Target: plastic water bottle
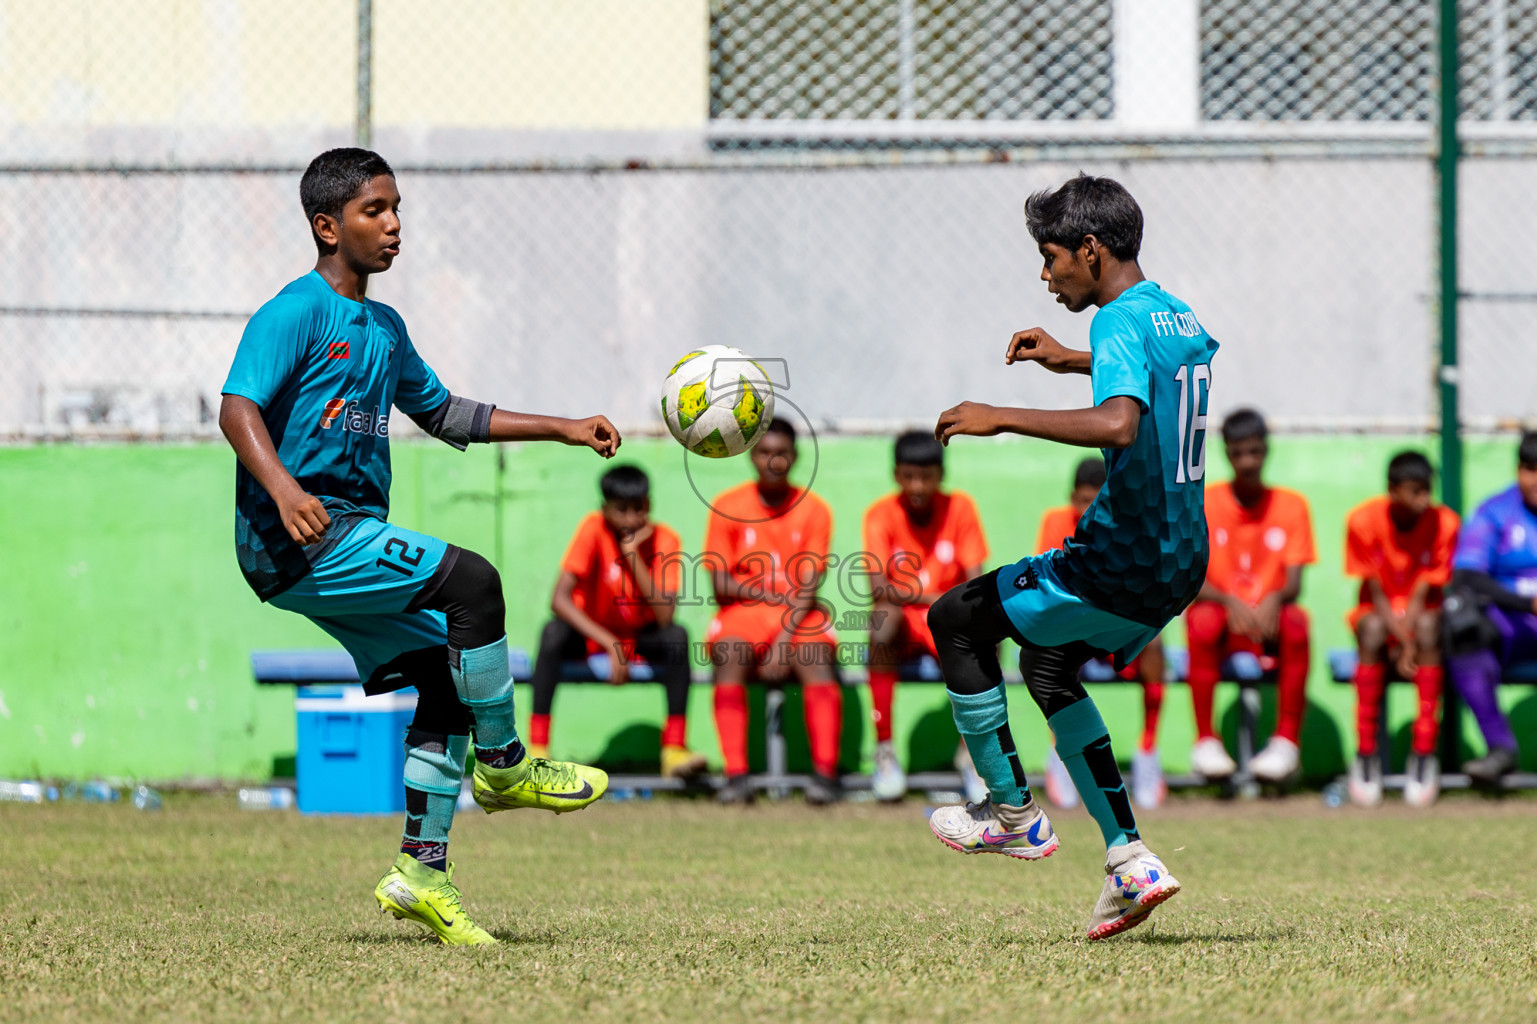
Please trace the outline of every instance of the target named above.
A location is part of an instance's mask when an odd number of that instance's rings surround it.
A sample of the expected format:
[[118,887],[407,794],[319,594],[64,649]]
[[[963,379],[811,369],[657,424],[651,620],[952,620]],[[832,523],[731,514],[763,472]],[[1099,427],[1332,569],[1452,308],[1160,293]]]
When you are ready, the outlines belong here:
[[1337,808],[1343,805],[1347,798],[1347,784],[1341,780],[1335,780],[1324,787],[1322,795],[1325,806],[1331,808]]
[[286,788],[273,786],[274,787],[242,788],[238,791],[239,806],[244,810],[259,811],[292,809],[295,805],[295,791]]
[[92,780],[82,783],[69,782],[65,787],[62,795],[64,800],[90,803],[108,803],[116,801],[119,797],[118,791],[102,780]]
[[140,785],[135,788],[132,798],[133,807],[141,811],[158,811],[162,809],[163,803],[161,795],[155,790],[145,785]]
[[0,780],[0,802],[39,803],[57,799],[57,791],[50,787],[46,787],[40,782],[30,780],[20,781]]

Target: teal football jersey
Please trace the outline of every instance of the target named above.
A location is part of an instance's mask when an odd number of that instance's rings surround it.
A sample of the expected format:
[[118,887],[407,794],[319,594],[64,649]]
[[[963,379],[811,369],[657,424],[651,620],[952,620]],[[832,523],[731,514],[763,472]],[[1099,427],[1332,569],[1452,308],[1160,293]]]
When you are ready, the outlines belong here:
[[1142,411],[1136,439],[1128,448],[1104,450],[1108,479],[1053,565],[1063,583],[1086,601],[1135,622],[1161,627],[1192,602],[1204,582],[1208,553],[1204,492],[1212,356],[1218,348],[1187,305],[1148,280],[1131,287],[1095,313],[1090,330],[1093,396],[1096,406],[1117,395],[1134,398]]

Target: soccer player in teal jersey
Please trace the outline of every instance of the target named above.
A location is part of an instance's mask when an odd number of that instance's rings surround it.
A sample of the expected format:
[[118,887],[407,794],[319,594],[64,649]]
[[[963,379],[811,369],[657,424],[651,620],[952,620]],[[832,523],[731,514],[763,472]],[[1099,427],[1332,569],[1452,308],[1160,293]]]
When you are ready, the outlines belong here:
[[1090,328],[1090,351],[1069,350],[1040,328],[1019,332],[1009,342],[1005,363],[1034,362],[1054,372],[1090,374],[1094,406],[1078,410],[1048,411],[963,403],[941,414],[935,436],[1017,434],[1103,449],[1109,477],[1063,548],[1006,566],[949,590],[928,614],[957,723],[990,796],[981,803],[939,809],[930,818],[931,831],[948,846],[966,853],[993,852],[1031,861],[1054,853],[1059,841],[1031,795],[1012,739],[996,644],[1009,637],[1032,652],[1037,667],[1027,682],[1056,739],[1056,749],[1106,840],[1106,882],[1091,915],[1087,938],[1099,939],[1134,927],[1181,886],[1141,839],[1104,723],[1077,676],[1087,659],[1110,654],[1123,667],[1198,595],[1208,561],[1203,484],[1212,354],[1218,349],[1187,305],[1144,278],[1137,261],[1143,228],[1142,212],[1127,191],[1113,180],[1080,175],[1057,189],[1032,195],[1025,205],[1027,224],[1045,261],[1041,276],[1051,293],[1073,313],[1097,306]]
[[620,435],[604,416],[575,420],[510,412],[450,394],[418,354],[397,311],[365,296],[370,275],[390,269],[400,247],[399,194],[391,167],[376,153],[339,148],[317,156],[301,178],[300,198],[320,254],[314,270],[288,285],[249,320],[223,391],[219,425],[237,453],[236,544],[240,569],[259,599],[306,616],[350,651],[367,692],[374,694],[414,685],[420,697],[405,742],[406,823],[399,856],[374,889],[380,909],[427,926],[446,945],[495,943],[464,911],[447,858],[447,839],[474,730],[474,799],[487,813],[521,807],[578,811],[604,794],[608,776],[592,767],[528,757],[516,731],[500,575],[481,555],[388,523],[390,408],[398,408],[430,434],[463,451],[470,442],[549,440],[588,447],[607,459],[620,447]]

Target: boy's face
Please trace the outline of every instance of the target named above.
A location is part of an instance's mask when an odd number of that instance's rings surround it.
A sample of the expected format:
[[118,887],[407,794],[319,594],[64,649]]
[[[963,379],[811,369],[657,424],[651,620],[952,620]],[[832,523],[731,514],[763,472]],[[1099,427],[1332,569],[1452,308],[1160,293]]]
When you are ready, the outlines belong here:
[[1070,500],[1071,505],[1076,515],[1080,518],[1093,502],[1099,492],[1099,488],[1088,485],[1080,485],[1073,489]]
[[1517,475],[1517,483],[1524,502],[1528,508],[1537,509],[1537,463],[1527,464],[1518,464]]
[[1388,495],[1392,504],[1407,515],[1417,517],[1427,511],[1431,503],[1431,488],[1425,483],[1414,479],[1389,486]]
[[943,476],[942,466],[899,463],[895,467],[894,478],[900,489],[903,502],[910,511],[921,512],[930,508],[935,495],[939,490]]
[[626,538],[644,527],[649,519],[650,504],[649,497],[637,500],[604,500],[601,509],[604,520],[609,529],[621,538]]
[[388,270],[399,253],[401,224],[398,212],[401,200],[394,177],[390,175],[378,175],[371,179],[344,207],[340,220],[324,215],[317,215],[312,226],[324,243],[335,248],[339,256],[350,266],[363,273],[376,273]]
[[1268,455],[1268,444],[1265,439],[1256,437],[1236,441],[1225,445],[1226,456],[1233,470],[1235,478],[1254,483],[1261,482],[1264,464]]
[[785,485],[797,458],[796,446],[786,435],[778,432],[768,432],[751,451],[751,459],[757,475],[759,484],[771,488],[777,488]]
[[1056,301],[1064,305],[1072,312],[1080,312],[1092,305],[1098,289],[1098,274],[1097,247],[1086,240],[1076,251],[1054,243],[1043,243],[1038,247],[1044,261],[1041,279],[1047,283],[1049,292],[1056,296]]

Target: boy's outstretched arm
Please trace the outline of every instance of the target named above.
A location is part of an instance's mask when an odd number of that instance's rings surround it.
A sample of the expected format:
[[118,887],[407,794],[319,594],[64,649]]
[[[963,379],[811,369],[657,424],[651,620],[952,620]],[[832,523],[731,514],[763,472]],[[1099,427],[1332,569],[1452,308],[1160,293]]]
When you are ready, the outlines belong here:
[[225,394],[221,402],[219,425],[240,461],[270,495],[280,511],[281,521],[293,540],[302,546],[318,541],[330,524],[330,517],[319,500],[304,491],[282,463],[255,402],[241,396]]
[[1040,410],[992,406],[979,403],[964,402],[942,413],[936,426],[935,437],[945,445],[956,435],[992,436],[1001,433],[1014,433],[1072,445],[1116,449],[1128,447],[1136,440],[1141,414],[1140,406],[1135,399],[1127,396],[1113,396],[1096,407],[1073,410]]
[[607,418],[601,415],[578,419],[519,413],[496,408],[491,414],[488,440],[493,441],[558,441],[570,445],[586,445],[605,458],[610,458],[616,453],[622,442],[620,434]]

